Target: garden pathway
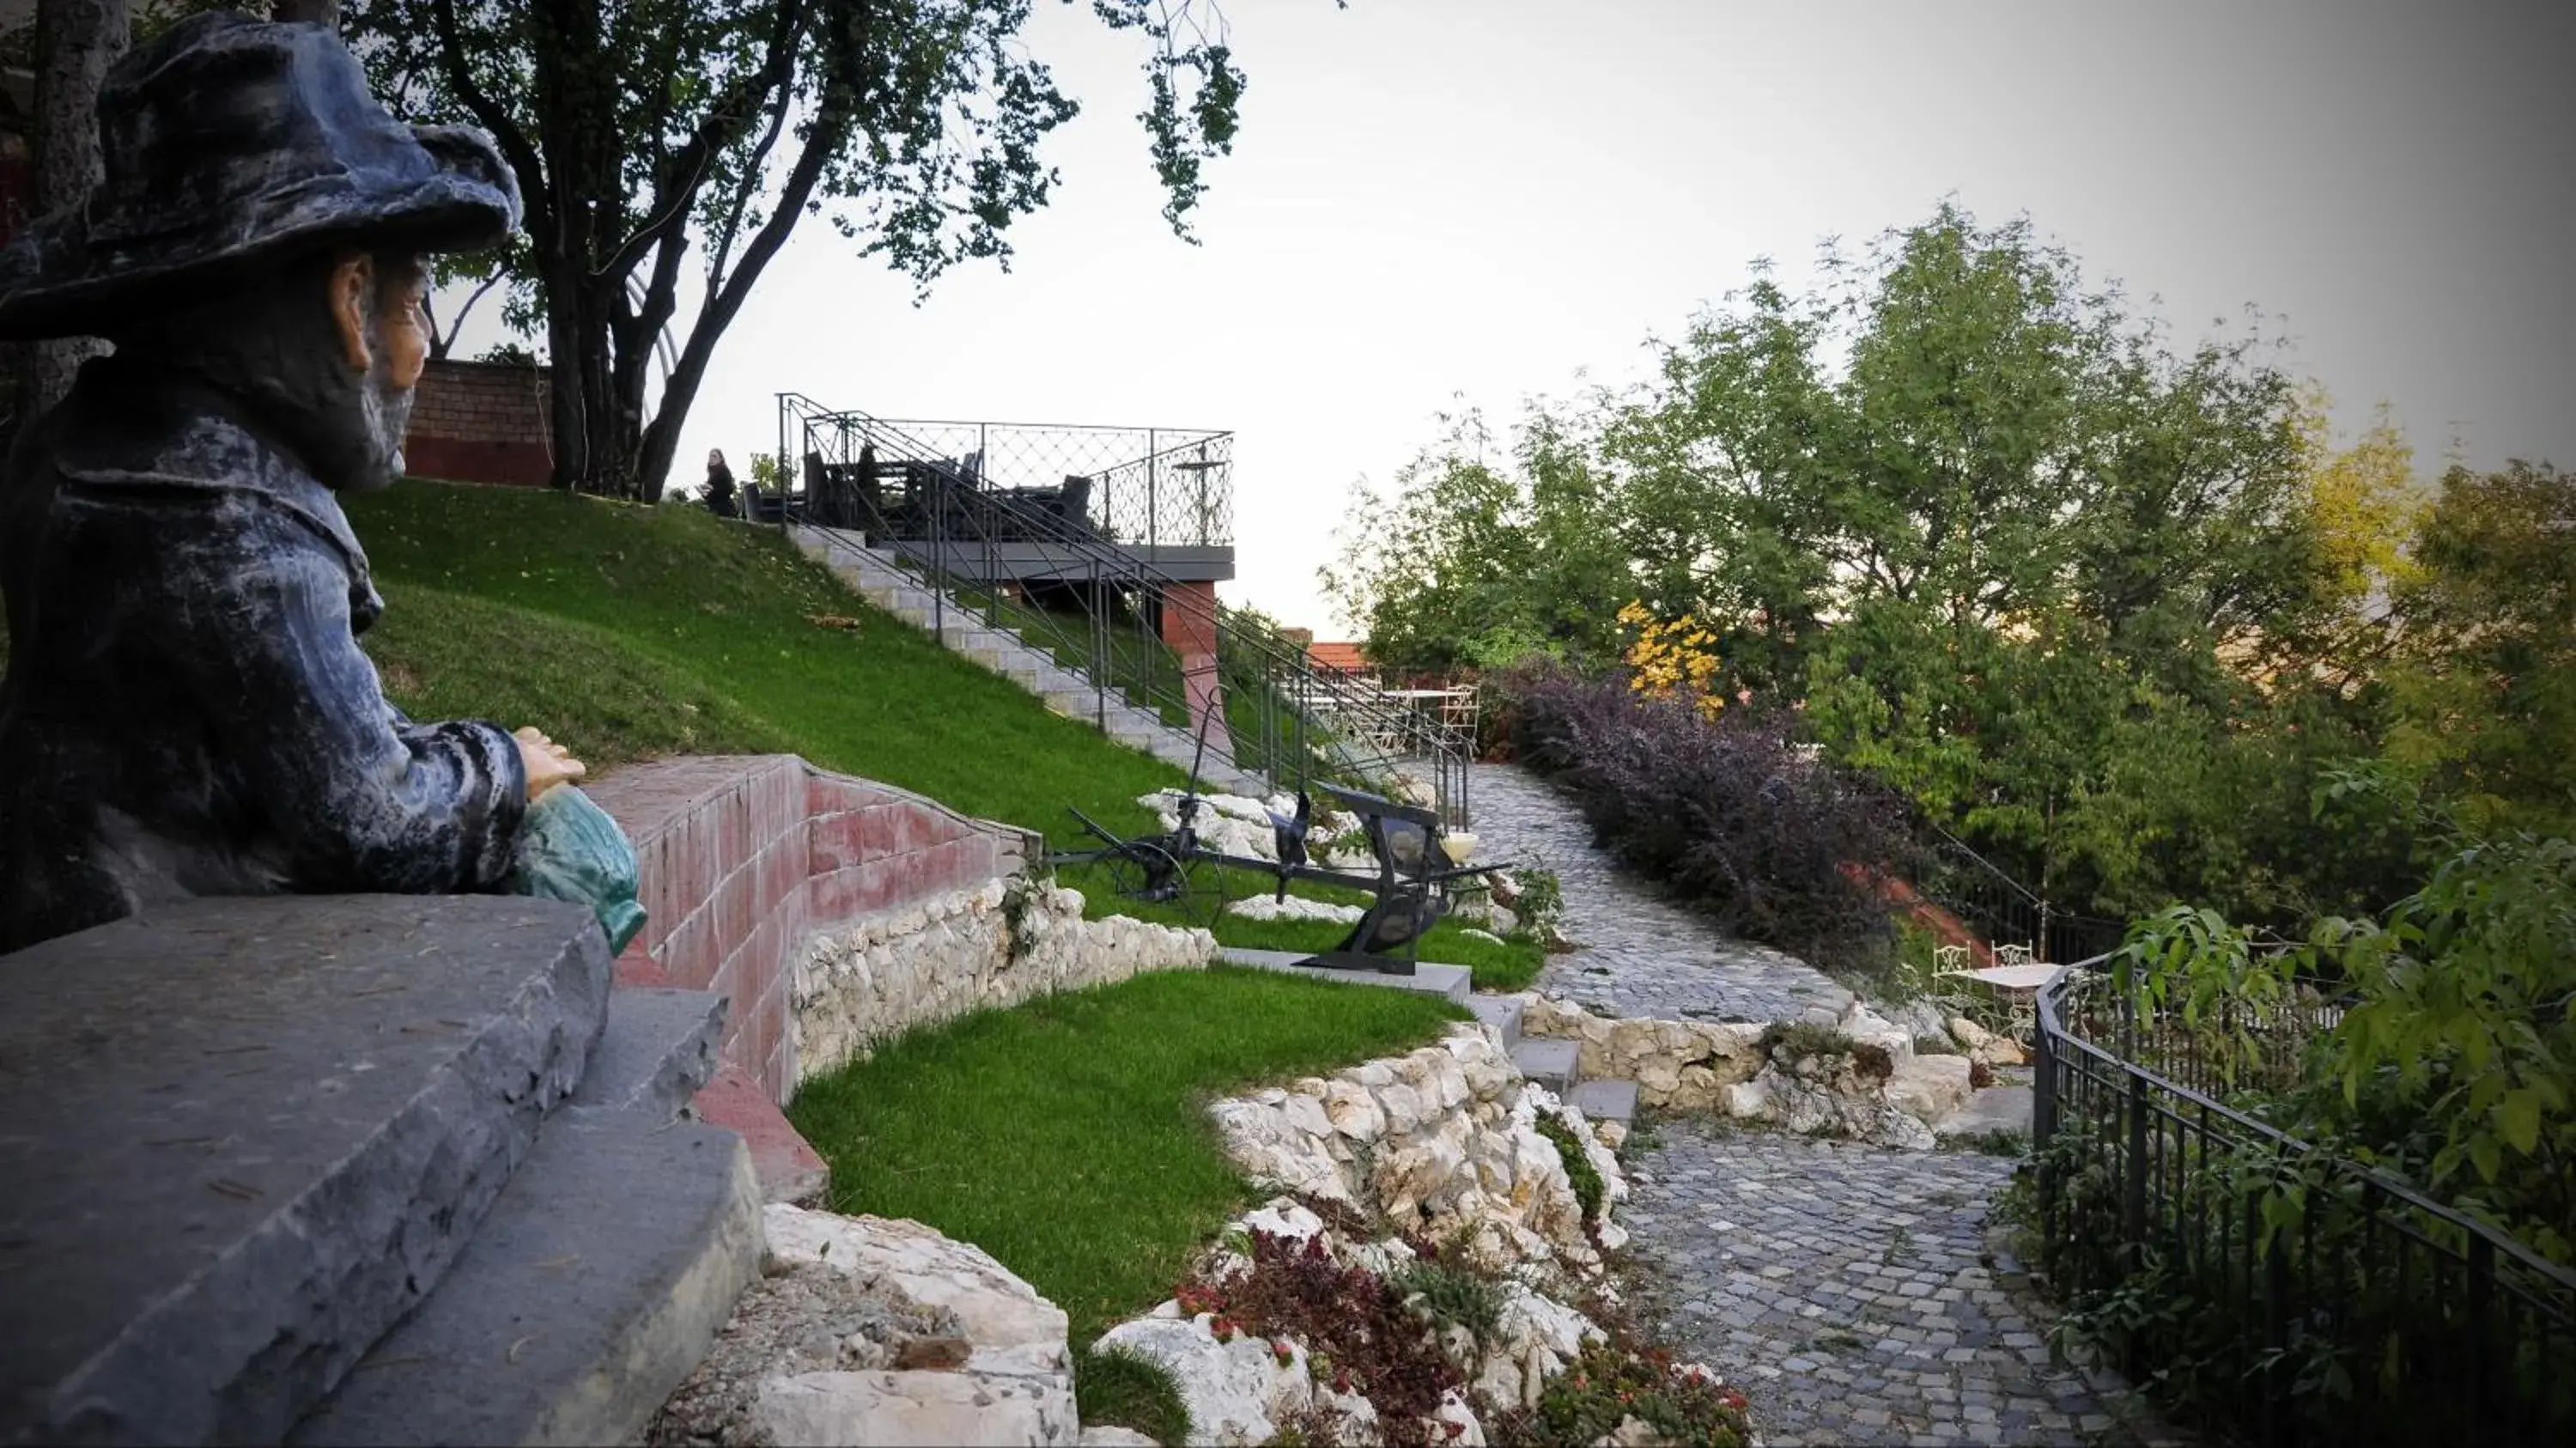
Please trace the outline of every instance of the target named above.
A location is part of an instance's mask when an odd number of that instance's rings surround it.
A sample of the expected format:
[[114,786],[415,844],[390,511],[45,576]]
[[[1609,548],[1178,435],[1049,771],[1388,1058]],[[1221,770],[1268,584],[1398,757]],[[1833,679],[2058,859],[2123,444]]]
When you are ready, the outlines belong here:
[[1746,1391],[1757,1430],[1768,1445],[2166,1443],[2185,1442],[2112,1378],[2054,1365],[2028,1298],[1981,1260],[1990,1205],[2011,1177],[2010,1160],[1965,1152],[1910,1152],[1669,1119],[1631,1154],[1631,1201],[1623,1215],[1640,1268],[1639,1294],[1678,1356],[1706,1362]]
[[1782,952],[1727,937],[1705,919],[1661,897],[1648,885],[1623,870],[1597,845],[1572,801],[1518,765],[1471,765],[1469,795],[1480,858],[1544,866],[1557,872],[1566,901],[1561,929],[1585,949],[1551,958],[1538,979],[1539,989],[1602,1014],[1624,1017],[1758,1021],[1793,1020],[1819,1006],[1839,1014],[1851,995],[1814,968]]

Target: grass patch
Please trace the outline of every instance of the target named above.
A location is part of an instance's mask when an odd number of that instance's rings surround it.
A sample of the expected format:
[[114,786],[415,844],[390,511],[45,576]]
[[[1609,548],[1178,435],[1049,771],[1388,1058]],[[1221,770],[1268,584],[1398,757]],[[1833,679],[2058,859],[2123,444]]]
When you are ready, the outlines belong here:
[[1112,1425],[1132,1428],[1162,1444],[1180,1444],[1191,1440],[1190,1422],[1182,1395],[1168,1371],[1159,1364],[1117,1348],[1100,1351],[1075,1346],[1071,1355],[1079,1419],[1085,1427]]
[[[512,727],[535,721],[588,760],[640,759],[674,751],[670,726],[614,704],[586,679],[627,673],[684,701],[713,696],[733,701],[722,727],[700,729],[691,749],[790,749],[823,766],[914,789],[971,814],[1064,835],[1067,805],[1078,805],[1114,829],[1151,829],[1135,796],[1182,782],[1182,773],[1047,711],[1028,694],[861,601],[775,531],[719,520],[699,508],[638,506],[544,490],[410,483],[343,499],[389,601],[385,621],[368,641],[397,703],[409,710],[427,697],[404,683],[437,680],[443,706]],[[589,626],[560,647],[543,625],[556,619]],[[506,707],[525,698],[532,713],[512,718]]]
[[916,1219],[982,1247],[1067,1311],[1077,1344],[1165,1295],[1186,1269],[1192,1249],[1253,1198],[1221,1153],[1203,1111],[1206,1100],[1252,1083],[1315,1074],[1423,1044],[1464,1010],[1415,993],[1334,985],[1223,967],[1204,972],[1157,973],[1105,988],[1069,993],[911,1033],[843,1072],[805,1084],[788,1115],[831,1164],[834,1209]]

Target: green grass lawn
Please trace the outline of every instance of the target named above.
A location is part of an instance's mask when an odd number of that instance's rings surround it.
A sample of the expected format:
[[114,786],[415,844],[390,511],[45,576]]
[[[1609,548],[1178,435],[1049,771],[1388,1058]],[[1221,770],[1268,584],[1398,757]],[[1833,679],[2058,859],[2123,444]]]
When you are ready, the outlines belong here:
[[831,1164],[833,1209],[920,1220],[984,1248],[1068,1312],[1076,1345],[1166,1295],[1197,1245],[1253,1197],[1219,1150],[1203,1108],[1209,1099],[1249,1085],[1320,1073],[1420,1045],[1467,1012],[1438,998],[1392,989],[1319,983],[1221,966],[1204,972],[1160,972],[1108,987],[1061,994],[906,1034],[860,1064],[802,1086],[788,1115]]

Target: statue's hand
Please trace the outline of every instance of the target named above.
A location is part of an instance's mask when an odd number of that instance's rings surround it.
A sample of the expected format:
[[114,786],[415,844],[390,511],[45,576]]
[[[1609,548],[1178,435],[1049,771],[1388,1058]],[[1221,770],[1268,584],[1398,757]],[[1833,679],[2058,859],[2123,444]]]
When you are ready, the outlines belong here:
[[524,726],[514,732],[527,778],[528,797],[532,802],[554,787],[578,780],[586,774],[586,767],[534,726]]

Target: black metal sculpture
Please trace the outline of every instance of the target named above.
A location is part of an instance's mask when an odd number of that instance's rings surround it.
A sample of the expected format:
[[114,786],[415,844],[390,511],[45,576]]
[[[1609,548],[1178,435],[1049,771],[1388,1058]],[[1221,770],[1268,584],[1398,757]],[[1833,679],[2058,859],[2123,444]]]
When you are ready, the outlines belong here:
[[[516,226],[521,205],[512,173],[481,132],[400,125],[368,94],[362,68],[328,29],[215,13],[187,19],[113,68],[99,96],[104,178],[85,199],[37,223],[0,255],[0,337],[106,336],[115,354],[87,363],[64,402],[24,432],[0,481],[0,566],[11,644],[0,712],[0,952],[123,916],[159,898],[282,891],[443,893],[522,888],[556,894],[572,876],[633,892],[632,857],[530,862],[521,853],[532,802],[583,769],[540,733],[475,722],[413,723],[390,706],[357,639],[383,607],[336,494],[392,481],[426,347],[423,254],[492,245]],[[578,853],[624,846],[603,816],[558,832]],[[549,798],[545,818],[594,806]]]
[[[1299,963],[1312,966],[1408,975],[1416,973],[1419,938],[1449,911],[1452,882],[1508,867],[1499,865],[1447,865],[1440,844],[1444,831],[1437,811],[1364,792],[1317,783],[1300,789],[1292,816],[1270,811],[1275,859],[1229,855],[1201,846],[1195,820],[1204,803],[1198,792],[1198,765],[1205,755],[1204,723],[1190,787],[1177,802],[1175,829],[1155,835],[1121,838],[1076,809],[1068,809],[1087,834],[1103,842],[1102,848],[1049,854],[1049,866],[1096,864],[1110,866],[1125,898],[1167,903],[1192,895],[1191,868],[1199,864],[1269,875],[1276,881],[1274,899],[1285,901],[1290,883],[1301,880],[1369,891],[1372,901],[1342,943]],[[1317,791],[1332,805],[1358,817],[1376,869],[1371,875],[1311,864],[1308,846]]]

